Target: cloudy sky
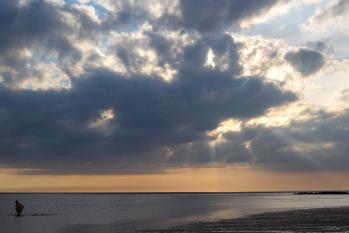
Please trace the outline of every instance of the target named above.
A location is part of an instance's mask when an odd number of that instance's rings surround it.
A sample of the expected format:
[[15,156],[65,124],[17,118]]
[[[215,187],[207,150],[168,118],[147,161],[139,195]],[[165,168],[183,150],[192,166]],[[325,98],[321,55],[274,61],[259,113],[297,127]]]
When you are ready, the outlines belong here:
[[114,0],[1,0],[0,8],[0,191],[245,191],[323,189],[349,189],[349,46],[349,0],[258,0],[185,0],[181,1],[169,0],[124,1]]

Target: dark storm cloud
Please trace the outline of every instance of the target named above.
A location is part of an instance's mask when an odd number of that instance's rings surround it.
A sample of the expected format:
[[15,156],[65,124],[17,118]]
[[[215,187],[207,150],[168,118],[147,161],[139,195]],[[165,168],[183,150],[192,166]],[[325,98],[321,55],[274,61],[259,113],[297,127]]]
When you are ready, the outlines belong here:
[[278,1],[274,0],[261,0],[257,1],[251,0],[223,0],[219,1],[209,0],[181,0],[181,10],[183,18],[183,22],[185,27],[190,29],[194,29],[198,30],[202,32],[215,31],[229,27],[233,25],[238,25],[242,20],[251,18],[251,17],[260,15],[270,9]]
[[292,66],[292,67],[304,76],[308,76],[320,70],[325,64],[325,60],[322,54],[318,52],[312,50],[304,49],[300,49],[296,51],[292,51],[288,52],[285,56],[285,58]]
[[[60,8],[42,0],[36,0],[30,1],[24,5],[19,4],[18,0],[2,0],[0,6],[0,54],[0,73],[3,82],[10,86],[15,86],[16,83],[26,78],[29,74],[28,64],[32,64],[34,60],[40,57],[52,57],[52,52],[54,52],[58,60],[62,58],[67,58],[71,61],[77,60],[81,54],[74,47],[67,38],[67,35],[73,32],[71,28],[64,21],[61,14]],[[25,49],[31,52],[31,56],[26,58],[23,54]],[[14,71],[18,75],[13,75]]]
[[[221,31],[233,25],[237,25],[242,21],[266,12],[277,2],[272,0],[250,1],[181,1],[180,8],[183,18],[172,15],[156,19],[140,5],[126,4],[118,13],[102,9],[98,13],[103,15],[101,23],[96,22],[82,11],[70,5],[56,6],[44,1],[34,0],[24,6],[19,6],[17,1],[3,1],[0,5],[0,37],[0,62],[17,70],[22,69],[27,63],[19,55],[21,49],[37,47],[43,48],[45,52],[55,51],[62,56],[73,57],[77,53],[66,36],[86,39],[103,44],[100,48],[109,50],[117,56],[128,71],[127,75],[113,72],[103,67],[83,71],[79,77],[70,76],[72,89],[43,91],[9,89],[6,85],[0,84],[0,164],[12,167],[45,169],[31,173],[97,173],[133,173],[156,172],[175,166],[198,166],[214,163],[224,164],[245,162],[281,170],[347,169],[348,160],[347,151],[349,112],[338,115],[322,112],[313,113],[318,117],[305,122],[294,122],[288,127],[242,127],[242,131],[224,135],[225,142],[213,143],[214,138],[206,133],[216,128],[224,120],[231,118],[243,121],[263,115],[269,108],[286,104],[297,99],[295,94],[284,90],[279,86],[257,76],[241,77],[240,44]],[[323,42],[313,42],[306,45],[310,48],[287,53],[285,59],[304,76],[317,72],[326,63],[322,54],[326,49]],[[177,73],[169,83],[154,75],[142,75],[137,72],[147,62],[133,48],[148,47],[154,50],[160,67],[169,64]],[[153,24],[155,30],[143,32],[145,46],[141,45],[133,38],[111,47],[103,46],[109,32],[136,32],[142,23],[147,21]],[[158,29],[157,25],[164,25],[170,30],[174,28],[193,40],[186,46],[166,38],[165,33]],[[106,127],[92,126],[104,110],[114,110],[114,118],[108,121]],[[75,32],[62,17],[62,12],[71,14],[80,26]],[[16,82],[10,74],[2,73],[2,82]],[[215,56],[211,58],[215,66],[205,66],[210,49]],[[269,60],[277,59],[274,54]]]
[[151,32],[145,32],[148,37],[150,42],[149,45],[153,48],[154,48],[157,53],[159,57],[159,62],[161,66],[165,64],[166,63],[173,64],[173,63],[175,59],[174,57],[173,44],[163,36],[159,34]]
[[348,150],[349,130],[347,123],[349,119],[349,112],[347,111],[339,115],[320,111],[315,113],[313,119],[302,122],[292,122],[289,126],[281,127],[269,127],[261,126],[244,128],[240,133],[226,133],[225,138],[228,142],[231,141],[242,144],[248,143],[248,154],[252,155],[251,163],[262,165],[270,169],[282,171],[289,171],[340,170],[347,170],[349,162]]
[[61,52],[68,52],[72,47],[62,34],[68,29],[63,22],[56,7],[44,1],[40,0],[31,1],[29,4],[22,6],[19,5],[18,1],[14,0],[3,0],[0,5],[0,25],[1,29],[0,34],[1,39],[0,44],[0,50],[2,54],[7,52],[10,50],[24,48],[34,43],[42,45],[46,45],[51,48],[56,49]]
[[[73,79],[72,89],[68,91],[18,91],[1,88],[0,104],[1,134],[0,142],[2,163],[14,166],[25,166],[48,169],[52,172],[64,173],[85,172],[131,172],[141,163],[143,168],[142,172],[152,167],[161,168],[155,164],[164,162],[164,148],[173,148],[191,142],[205,141],[207,131],[216,128],[221,121],[230,117],[246,119],[263,114],[266,109],[292,101],[296,98],[293,93],[284,91],[274,84],[265,82],[260,77],[248,77],[236,78],[240,71],[238,63],[238,46],[229,36],[202,38],[196,43],[185,48],[178,70],[178,75],[169,83],[157,77],[137,76],[126,77],[103,69],[91,71],[86,76]],[[110,121],[108,134],[89,126],[96,119],[104,109],[113,109],[116,117]],[[204,66],[206,55],[210,47],[216,54],[222,56],[229,66],[225,70],[208,68]],[[222,161],[245,161],[241,154],[233,156],[229,155],[229,148],[238,148],[243,151],[243,147],[234,143],[221,148],[218,154]],[[184,160],[173,158],[167,160],[168,164],[198,163],[208,161],[204,155]],[[112,165],[109,161],[118,162]],[[126,162],[127,166],[120,166]]]

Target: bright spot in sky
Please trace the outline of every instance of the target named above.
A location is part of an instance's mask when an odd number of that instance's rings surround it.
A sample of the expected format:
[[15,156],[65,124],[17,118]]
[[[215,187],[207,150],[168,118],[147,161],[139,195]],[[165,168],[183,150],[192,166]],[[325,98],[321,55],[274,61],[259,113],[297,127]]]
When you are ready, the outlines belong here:
[[207,56],[205,64],[205,66],[213,68],[215,68],[215,61],[214,63],[215,54],[214,54],[212,49],[210,47],[207,53]]
[[113,120],[115,116],[114,111],[113,109],[107,109],[102,111],[97,119],[91,123],[90,122],[90,127],[93,128],[100,129],[104,131],[108,131],[109,127],[109,123]]

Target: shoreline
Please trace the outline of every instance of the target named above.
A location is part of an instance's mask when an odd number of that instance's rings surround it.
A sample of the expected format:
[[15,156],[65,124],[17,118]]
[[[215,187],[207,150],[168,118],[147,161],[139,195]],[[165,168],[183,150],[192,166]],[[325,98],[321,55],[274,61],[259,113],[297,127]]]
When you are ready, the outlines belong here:
[[142,194],[162,194],[166,195],[171,194],[176,194],[174,195],[183,194],[185,195],[190,194],[198,194],[209,195],[214,194],[212,195],[221,194],[238,194],[236,195],[243,194],[294,194],[298,195],[305,194],[312,194],[316,195],[320,194],[349,194],[349,190],[330,190],[320,191],[322,190],[314,191],[302,191],[298,190],[280,191],[238,191],[216,192],[215,191],[209,192],[196,191],[192,192],[155,192],[116,192],[110,191],[112,192],[83,192],[77,191],[69,192],[61,191],[53,192],[49,191],[45,192],[37,192],[33,191],[33,192],[28,191],[28,192],[23,191],[23,192],[4,191],[0,191],[0,195],[17,194],[21,195],[24,194],[74,194],[72,195],[79,194],[93,194],[91,195],[100,194],[105,194],[128,195],[137,194],[135,195]]
[[349,192],[345,191],[309,191],[311,192],[307,191],[306,192],[302,191],[304,192],[297,192],[293,194],[296,195],[349,195]]
[[206,222],[197,222],[176,226],[166,229],[158,229],[137,231],[141,233],[193,233],[200,232],[204,233],[215,232],[303,232],[349,232],[349,207],[336,207],[332,208],[326,208],[304,209],[291,210],[276,212],[267,212],[234,219],[221,220]]

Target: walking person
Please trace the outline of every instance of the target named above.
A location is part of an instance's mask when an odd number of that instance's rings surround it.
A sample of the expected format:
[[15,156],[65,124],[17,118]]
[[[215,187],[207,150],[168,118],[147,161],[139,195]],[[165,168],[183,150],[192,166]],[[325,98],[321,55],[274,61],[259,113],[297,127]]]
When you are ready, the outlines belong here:
[[24,205],[22,205],[22,204],[17,201],[19,200],[16,200],[15,204],[16,203],[15,207],[17,214],[17,216],[21,216],[22,210],[24,209]]

